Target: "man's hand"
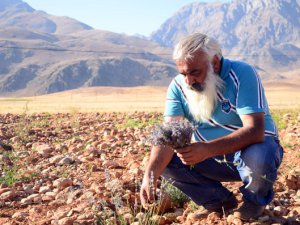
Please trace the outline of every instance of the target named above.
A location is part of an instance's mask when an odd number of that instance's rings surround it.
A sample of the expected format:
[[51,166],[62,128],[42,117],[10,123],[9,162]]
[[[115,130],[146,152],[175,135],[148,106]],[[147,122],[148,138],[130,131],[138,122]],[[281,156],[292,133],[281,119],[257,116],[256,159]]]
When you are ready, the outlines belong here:
[[175,150],[175,152],[179,158],[180,158],[183,164],[188,165],[193,165],[201,162],[207,159],[208,158],[212,157],[209,152],[207,147],[207,143],[197,142],[198,143],[194,143],[186,147],[178,149]]
[[145,176],[142,183],[140,191],[140,195],[141,203],[144,208],[148,208],[148,204],[149,204],[153,203],[155,199],[156,185],[151,182],[150,179],[152,179]]

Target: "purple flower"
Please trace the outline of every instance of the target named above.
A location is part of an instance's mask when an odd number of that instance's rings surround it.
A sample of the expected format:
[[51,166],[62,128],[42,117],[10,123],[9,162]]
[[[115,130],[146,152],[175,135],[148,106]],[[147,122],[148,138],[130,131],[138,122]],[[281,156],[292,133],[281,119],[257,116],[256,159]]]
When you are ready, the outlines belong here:
[[185,120],[175,120],[177,121],[172,121],[162,124],[158,124],[153,130],[151,135],[149,139],[149,142],[153,145],[163,145],[171,147],[174,149],[182,148],[185,147],[190,144],[192,135],[195,129],[195,128],[189,121]]

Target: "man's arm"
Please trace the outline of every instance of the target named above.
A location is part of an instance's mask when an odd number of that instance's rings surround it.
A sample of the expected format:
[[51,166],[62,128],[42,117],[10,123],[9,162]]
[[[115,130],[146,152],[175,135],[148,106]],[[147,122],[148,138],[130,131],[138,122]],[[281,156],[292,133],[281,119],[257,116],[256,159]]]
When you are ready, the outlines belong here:
[[[146,168],[142,183],[140,192],[141,202],[144,207],[146,207],[146,204],[153,201],[155,196],[154,195],[155,193],[157,180],[169,163],[173,157],[174,151],[172,148],[165,146],[153,146],[151,150],[149,161]],[[165,118],[165,122],[169,122],[171,121],[183,119],[183,116],[176,116],[172,117],[167,117]],[[150,186],[153,185],[152,187]]]
[[264,141],[264,113],[252,113],[254,114],[241,115],[240,117],[244,126],[228,135],[206,142],[200,142],[194,143],[189,146],[188,147],[176,150],[178,156],[184,164],[189,165],[195,164],[205,160],[208,158],[231,153],[235,152],[244,148],[252,144]]

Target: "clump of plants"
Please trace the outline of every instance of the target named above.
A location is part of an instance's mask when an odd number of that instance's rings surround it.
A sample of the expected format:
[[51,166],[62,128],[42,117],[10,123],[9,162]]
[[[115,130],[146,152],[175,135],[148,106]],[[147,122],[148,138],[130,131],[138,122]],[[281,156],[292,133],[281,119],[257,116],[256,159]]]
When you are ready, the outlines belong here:
[[195,125],[194,127],[189,121],[185,120],[174,120],[176,121],[172,121],[165,123],[156,125],[153,130],[149,138],[150,145],[151,144],[156,146],[159,145],[168,146],[174,149],[177,149],[185,147],[189,145],[190,144],[192,135],[195,129]]

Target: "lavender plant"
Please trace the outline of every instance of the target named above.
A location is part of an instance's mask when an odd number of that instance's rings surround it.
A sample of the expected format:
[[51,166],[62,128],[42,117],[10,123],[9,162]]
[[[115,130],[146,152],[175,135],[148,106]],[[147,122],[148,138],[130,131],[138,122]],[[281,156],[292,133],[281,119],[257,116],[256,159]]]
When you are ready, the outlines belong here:
[[190,144],[192,135],[195,129],[195,128],[189,121],[185,120],[175,120],[177,121],[172,121],[162,124],[158,124],[153,130],[151,136],[150,134],[149,142],[153,145],[163,145],[168,146],[174,149],[177,149],[185,147],[189,145]]

